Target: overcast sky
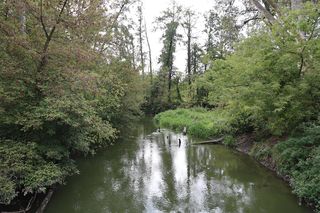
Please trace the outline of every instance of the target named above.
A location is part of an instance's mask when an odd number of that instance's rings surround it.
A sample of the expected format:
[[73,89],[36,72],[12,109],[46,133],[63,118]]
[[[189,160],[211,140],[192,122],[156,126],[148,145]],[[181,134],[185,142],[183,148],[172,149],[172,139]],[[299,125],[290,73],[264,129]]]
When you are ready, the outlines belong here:
[[[158,60],[159,56],[162,46],[162,42],[160,42],[160,37],[162,33],[158,31],[154,33],[153,29],[155,25],[154,22],[155,18],[161,14],[161,11],[165,10],[170,4],[171,0],[143,0],[144,13],[148,29],[148,33],[151,47],[153,56],[153,64],[154,68],[158,69],[159,68],[158,64]],[[189,7],[199,13],[199,18],[196,31],[196,36],[200,36],[199,37],[203,44],[203,39],[201,39],[201,35],[203,38],[204,21],[203,14],[207,11],[213,7],[215,0],[176,0],[177,3],[185,7]],[[186,63],[186,49],[180,44],[177,48],[175,55],[176,58],[174,64],[178,69],[180,71],[184,72],[186,68],[185,69]]]

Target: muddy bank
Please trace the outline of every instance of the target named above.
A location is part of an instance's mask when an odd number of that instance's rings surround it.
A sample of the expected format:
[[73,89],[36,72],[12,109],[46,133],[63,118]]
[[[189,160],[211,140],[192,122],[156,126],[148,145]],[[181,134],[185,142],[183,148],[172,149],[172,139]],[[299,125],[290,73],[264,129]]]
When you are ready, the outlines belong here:
[[[237,144],[236,142],[235,149],[238,151],[249,155],[252,156],[260,163],[269,169],[276,172],[276,164],[274,160],[273,160],[271,156],[265,156],[262,158],[257,158],[255,157],[255,153],[259,151],[259,146],[256,146],[256,138],[254,134],[244,134],[239,136],[236,138]],[[264,141],[264,145],[268,146],[272,149],[273,146],[279,142],[280,141],[285,139],[283,138],[272,137],[265,142]],[[277,173],[279,177],[287,181],[289,181],[288,177],[281,176],[281,175]]]

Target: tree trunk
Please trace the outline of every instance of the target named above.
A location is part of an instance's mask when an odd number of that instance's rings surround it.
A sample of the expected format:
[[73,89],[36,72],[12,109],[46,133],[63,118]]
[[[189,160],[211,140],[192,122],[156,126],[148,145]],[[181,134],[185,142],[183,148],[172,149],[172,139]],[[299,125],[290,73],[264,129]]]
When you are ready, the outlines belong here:
[[187,48],[187,67],[188,83],[190,87],[191,85],[191,24],[189,24],[188,29],[188,33],[187,37],[188,35]]
[[132,36],[131,41],[132,55],[132,66],[135,71],[136,69],[136,58],[135,57],[136,55],[134,42],[134,38]]
[[149,71],[151,80],[151,84],[152,84],[153,78],[152,61],[152,57],[151,48],[148,36],[146,24],[145,22],[145,34],[148,47],[149,59]]
[[140,5],[138,9],[139,13],[139,30],[138,28],[139,37],[140,59],[141,65],[142,77],[144,80],[145,71],[144,73],[145,64],[144,60],[143,43],[143,37],[142,20],[143,22],[142,8]]
[[67,5],[68,1],[69,0],[64,0],[62,7],[56,20],[56,22],[51,29],[50,33],[48,33],[47,29],[44,22],[42,15],[42,0],[40,1],[41,7],[40,5],[41,8],[40,20],[46,39],[43,49],[40,56],[40,60],[37,68],[37,72],[38,74],[35,81],[36,81],[35,88],[39,99],[40,98],[41,98],[43,94],[41,89],[40,87],[41,83],[41,79],[42,73],[47,63],[47,59],[48,51],[50,43],[51,42],[57,26],[61,21],[61,17]]
[[168,67],[167,67],[168,69],[168,102],[171,103],[171,95],[172,79],[173,63],[173,57],[172,48],[174,36],[172,36],[172,38],[170,40],[168,55],[168,65],[167,63]]
[[37,210],[36,213],[43,213],[45,211],[46,207],[51,199],[52,196],[54,191],[51,189],[50,189],[47,194],[43,201],[42,202],[40,206]]
[[26,6],[24,1],[20,0],[18,7],[19,7],[19,17],[20,27],[20,31],[22,34],[26,34]]
[[61,17],[65,9],[68,2],[68,0],[64,0],[64,2],[61,9],[60,10],[58,17],[55,24],[52,28],[49,34],[48,33],[48,32],[42,18],[42,1],[40,2],[41,6],[41,15],[40,19],[46,38],[46,40],[41,54],[41,58],[37,69],[37,72],[41,72],[47,62],[47,56],[49,45],[52,39],[52,38],[57,26],[61,21]]
[[275,22],[276,20],[274,16],[264,7],[263,6],[259,1],[260,0],[251,0],[251,3],[262,13],[264,17],[268,19],[268,20],[271,24]]
[[179,77],[176,82],[176,85],[177,97],[179,101],[182,101],[182,99],[179,86]]

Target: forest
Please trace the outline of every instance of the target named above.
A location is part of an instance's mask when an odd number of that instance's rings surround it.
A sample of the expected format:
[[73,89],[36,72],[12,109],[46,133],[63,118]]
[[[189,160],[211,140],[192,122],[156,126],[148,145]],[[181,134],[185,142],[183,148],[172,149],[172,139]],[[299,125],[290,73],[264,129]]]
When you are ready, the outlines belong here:
[[[173,0],[153,22],[153,26],[147,26],[143,2],[138,0],[0,0],[0,207],[14,205],[64,183],[67,177],[79,174],[75,159],[92,155],[103,148],[107,149],[115,143],[121,128],[131,121],[147,115],[155,116],[155,122],[161,126],[181,131],[186,127],[189,135],[199,138],[208,139],[224,137],[223,144],[236,148],[241,146],[241,139],[251,140],[249,154],[260,161],[267,162],[283,177],[289,182],[293,192],[305,203],[320,211],[320,15],[320,3],[316,0],[218,0],[204,15]],[[153,52],[150,43],[150,32],[161,33],[161,53]],[[185,69],[176,67],[177,50],[179,46],[184,48]],[[198,36],[200,16],[204,21],[204,27]],[[157,64],[152,58],[158,54]]]

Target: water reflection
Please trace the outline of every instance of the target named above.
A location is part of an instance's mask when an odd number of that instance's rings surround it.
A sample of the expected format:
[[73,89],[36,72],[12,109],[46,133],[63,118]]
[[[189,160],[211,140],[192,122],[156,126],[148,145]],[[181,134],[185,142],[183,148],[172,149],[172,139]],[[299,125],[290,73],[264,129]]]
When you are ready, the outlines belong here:
[[81,175],[70,179],[67,185],[59,189],[49,206],[48,212],[165,212],[272,212],[309,212],[308,208],[298,207],[296,198],[290,194],[288,187],[271,173],[258,165],[251,159],[221,146],[190,146],[191,139],[181,134],[177,134],[167,130],[152,133],[155,128],[149,123],[135,129],[131,136],[124,137],[120,143],[89,160],[84,160],[79,163]]

